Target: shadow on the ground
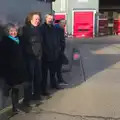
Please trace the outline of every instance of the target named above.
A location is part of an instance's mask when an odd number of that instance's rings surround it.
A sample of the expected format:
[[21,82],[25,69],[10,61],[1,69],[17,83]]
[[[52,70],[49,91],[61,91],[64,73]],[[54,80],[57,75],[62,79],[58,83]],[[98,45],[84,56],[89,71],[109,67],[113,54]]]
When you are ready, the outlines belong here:
[[[91,43],[91,38],[90,40],[86,40],[85,42],[82,40],[79,41],[77,38],[77,40],[73,40],[69,41],[69,45],[70,43],[72,47],[70,48],[74,49],[73,48],[77,49],[80,53],[80,57],[82,64],[78,61],[73,61],[72,68],[70,72],[66,72],[64,75],[64,79],[69,83],[69,87],[68,85],[67,88],[75,87],[78,86],[86,80],[87,80],[98,73],[104,71],[106,69],[107,69],[113,65],[114,65],[119,62],[120,62],[120,47],[119,49],[120,41],[119,36],[110,36],[106,37],[93,39]],[[117,48],[116,46],[113,46],[113,44],[117,44]],[[83,67],[83,69],[80,68]]]

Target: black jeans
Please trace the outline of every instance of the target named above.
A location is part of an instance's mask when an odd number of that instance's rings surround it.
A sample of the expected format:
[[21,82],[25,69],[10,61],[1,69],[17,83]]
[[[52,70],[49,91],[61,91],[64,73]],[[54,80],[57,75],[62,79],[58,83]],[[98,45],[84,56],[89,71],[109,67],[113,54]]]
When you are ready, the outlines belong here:
[[14,112],[16,109],[17,109],[19,101],[19,89],[13,87],[12,90],[11,99],[12,97],[12,107],[14,108],[12,108]]
[[62,82],[63,81],[62,72],[62,64],[61,59],[58,59],[57,62],[57,72],[56,70],[57,78],[58,82]]
[[63,59],[63,55],[61,55],[65,53],[61,53],[58,58],[57,61],[57,66],[56,64],[57,68],[57,72],[56,73],[58,82],[63,82],[62,71]]
[[34,95],[35,98],[39,98],[41,93],[41,82],[42,78],[41,65],[41,60],[39,60],[35,58],[27,58],[26,62],[28,73],[29,77],[28,75],[29,80],[25,83],[24,90],[24,100],[26,101],[30,101]]
[[55,77],[56,69],[56,61],[51,61],[53,62],[44,61],[43,59],[42,64],[42,82],[41,86],[42,92],[46,92],[47,90],[47,84],[48,72],[49,70],[50,76],[50,84],[52,88],[55,88],[57,86],[57,82]]

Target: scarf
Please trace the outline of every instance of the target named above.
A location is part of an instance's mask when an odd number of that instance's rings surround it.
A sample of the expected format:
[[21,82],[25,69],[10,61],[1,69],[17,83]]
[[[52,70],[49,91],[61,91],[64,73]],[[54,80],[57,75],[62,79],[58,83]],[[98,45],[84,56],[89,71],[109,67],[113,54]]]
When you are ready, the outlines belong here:
[[13,37],[9,35],[8,37],[12,40],[16,42],[18,45],[19,43],[19,38],[17,37]]

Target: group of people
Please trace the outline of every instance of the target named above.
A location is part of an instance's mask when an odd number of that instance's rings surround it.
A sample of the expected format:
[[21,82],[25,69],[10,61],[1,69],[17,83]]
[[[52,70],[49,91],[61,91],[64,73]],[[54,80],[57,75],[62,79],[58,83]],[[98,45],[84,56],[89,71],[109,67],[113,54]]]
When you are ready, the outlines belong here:
[[64,28],[65,24],[65,20],[60,20],[57,25],[53,25],[53,20],[54,18],[52,14],[47,14],[45,17],[45,21],[41,26],[41,14],[38,12],[32,12],[26,17],[25,24],[20,31],[22,31],[20,35],[19,32],[19,28],[16,24],[10,23],[6,26],[5,31],[6,34],[2,37],[0,44],[0,77],[4,78],[4,79],[6,83],[9,87],[5,87],[5,91],[12,91],[11,98],[12,98],[13,112],[17,112],[18,110],[17,105],[18,107],[19,95],[19,90],[17,86],[23,84],[24,88],[24,96],[23,103],[25,106],[29,106],[32,99],[33,100],[41,100],[41,96],[49,96],[50,94],[48,91],[48,74],[49,72],[50,80],[50,85],[52,89],[59,89],[63,88],[59,85],[62,83],[67,84],[63,79],[61,71],[64,55],[65,45]]

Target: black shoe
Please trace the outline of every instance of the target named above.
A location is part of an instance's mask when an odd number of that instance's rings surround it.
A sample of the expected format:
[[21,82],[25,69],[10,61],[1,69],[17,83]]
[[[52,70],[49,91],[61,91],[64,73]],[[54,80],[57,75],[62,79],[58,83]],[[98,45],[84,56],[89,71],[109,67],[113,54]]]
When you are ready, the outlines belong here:
[[54,89],[55,89],[59,90],[64,89],[58,85],[54,86],[51,87]]
[[30,107],[30,101],[23,100],[22,105],[25,106]]
[[59,86],[60,85],[64,85],[67,86],[68,84],[66,81],[62,80],[58,81]]
[[50,93],[48,92],[42,92],[42,95],[45,96],[50,96]]
[[23,102],[19,107],[20,110],[26,113],[29,113],[32,109],[32,108],[29,103]]
[[32,96],[32,100],[42,100],[42,99],[40,95],[39,96],[37,95],[38,96],[34,95]]
[[55,89],[60,90],[65,88],[59,87],[61,86],[56,86]]
[[13,116],[19,113],[18,109],[16,108],[12,108],[12,114]]

